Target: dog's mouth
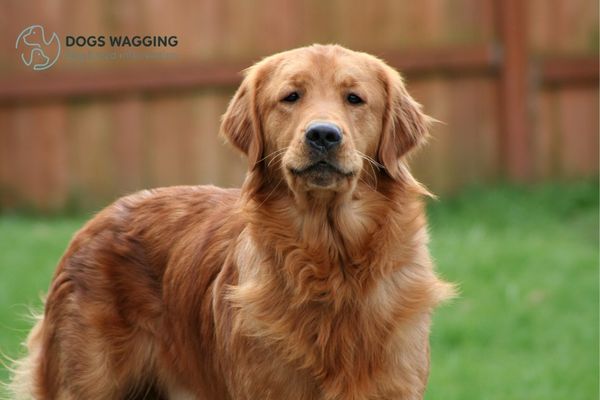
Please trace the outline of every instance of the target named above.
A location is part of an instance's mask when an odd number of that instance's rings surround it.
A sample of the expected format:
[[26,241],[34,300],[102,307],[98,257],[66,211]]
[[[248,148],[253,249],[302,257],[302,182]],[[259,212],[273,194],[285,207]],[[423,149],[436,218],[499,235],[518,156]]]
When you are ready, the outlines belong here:
[[340,167],[326,160],[322,160],[301,168],[290,168],[290,172],[297,176],[301,176],[309,174],[335,174],[346,177],[350,177],[354,175],[354,171],[346,171]]
[[353,177],[356,173],[353,171],[347,171],[334,163],[326,160],[321,160],[300,168],[291,167],[289,170],[293,175],[304,179],[310,187],[329,188],[333,185],[336,186],[336,182],[340,182],[340,179]]

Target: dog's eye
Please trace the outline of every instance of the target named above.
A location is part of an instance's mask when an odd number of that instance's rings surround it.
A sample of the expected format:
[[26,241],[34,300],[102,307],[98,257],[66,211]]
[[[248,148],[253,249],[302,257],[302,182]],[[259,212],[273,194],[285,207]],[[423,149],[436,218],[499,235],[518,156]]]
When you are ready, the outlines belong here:
[[364,103],[363,99],[357,95],[353,93],[349,93],[347,97],[347,101],[352,104],[354,104],[356,105]]
[[298,92],[293,92],[291,93],[282,99],[283,102],[292,103],[293,103],[300,99],[300,94],[299,96]]

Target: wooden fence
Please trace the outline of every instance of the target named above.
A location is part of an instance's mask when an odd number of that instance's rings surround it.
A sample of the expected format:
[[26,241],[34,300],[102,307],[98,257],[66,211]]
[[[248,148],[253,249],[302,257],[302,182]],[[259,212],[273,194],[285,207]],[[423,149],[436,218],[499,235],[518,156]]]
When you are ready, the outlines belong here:
[[[138,0],[128,2],[12,0],[0,3],[0,208],[28,206],[43,210],[57,210],[68,206],[97,207],[120,195],[146,187],[177,184],[211,183],[228,186],[240,185],[245,169],[243,161],[217,138],[219,118],[240,79],[239,71],[269,53],[313,43],[335,43],[381,56],[407,76],[409,90],[424,104],[426,112],[445,123],[434,127],[432,143],[412,161],[416,175],[436,192],[448,192],[466,185],[504,179],[527,181],[598,174],[598,2],[594,0],[391,0],[370,1],[346,0],[327,1],[317,0],[190,0],[171,2]],[[28,71],[18,58],[14,43],[20,31],[37,22],[62,37],[69,35],[178,35],[179,42],[172,58],[161,60],[61,60],[48,71]],[[108,49],[72,49],[68,51],[106,53]]]

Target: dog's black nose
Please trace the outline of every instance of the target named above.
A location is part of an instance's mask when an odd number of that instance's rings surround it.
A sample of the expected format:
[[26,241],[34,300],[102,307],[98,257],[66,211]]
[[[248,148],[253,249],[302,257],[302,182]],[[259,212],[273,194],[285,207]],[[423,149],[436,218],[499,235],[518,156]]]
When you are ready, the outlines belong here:
[[341,129],[337,126],[331,123],[318,122],[311,124],[307,127],[305,137],[307,144],[316,149],[322,151],[328,151],[338,146],[342,140],[342,136]]

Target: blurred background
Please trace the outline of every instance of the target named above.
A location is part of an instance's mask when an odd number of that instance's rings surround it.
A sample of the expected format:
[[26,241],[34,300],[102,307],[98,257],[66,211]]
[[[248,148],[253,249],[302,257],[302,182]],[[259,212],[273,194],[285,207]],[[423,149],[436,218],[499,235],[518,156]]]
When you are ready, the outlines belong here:
[[[406,76],[410,92],[425,106],[426,112],[444,123],[434,126],[432,142],[413,162],[416,175],[438,193],[447,193],[474,183],[486,183],[502,180],[536,181],[598,174],[598,2],[594,0],[483,0],[365,1],[275,0],[249,1],[129,1],[3,0],[0,6],[0,205],[5,208],[24,207],[47,211],[60,210],[67,206],[95,208],[118,196],[141,188],[176,184],[211,183],[228,186],[241,184],[245,169],[244,161],[217,139],[219,119],[240,79],[240,71],[263,57],[282,50],[315,43],[335,43],[381,56]],[[103,59],[115,50],[108,47],[65,47],[65,36],[124,35],[177,35],[179,44],[173,48],[129,48],[116,53],[171,53],[169,59]],[[20,61],[14,42],[20,31],[32,24],[44,25],[47,35],[57,32],[63,45],[61,57],[54,66],[44,71],[32,71]]]
[[[0,350],[11,357],[20,354],[17,344],[25,335],[30,323],[21,317],[47,287],[55,264],[73,232],[95,211],[122,195],[144,188],[178,184],[241,185],[246,162],[217,137],[220,117],[241,78],[240,71],[263,57],[282,50],[315,43],[335,43],[382,57],[406,77],[408,88],[428,114],[443,122],[434,126],[430,143],[411,161],[415,175],[442,198],[430,206],[434,255],[442,275],[462,286],[462,297],[439,311],[433,331],[433,367],[428,399],[585,399],[598,398],[598,288],[599,12],[597,0],[334,0],[194,0],[164,1],[156,0],[0,0]],[[55,66],[35,72],[21,62],[18,35],[33,24],[43,25],[47,39],[55,31],[63,47]],[[178,46],[126,48],[66,46],[66,36],[107,36],[114,35],[177,36]],[[8,373],[0,368],[1,380]]]

